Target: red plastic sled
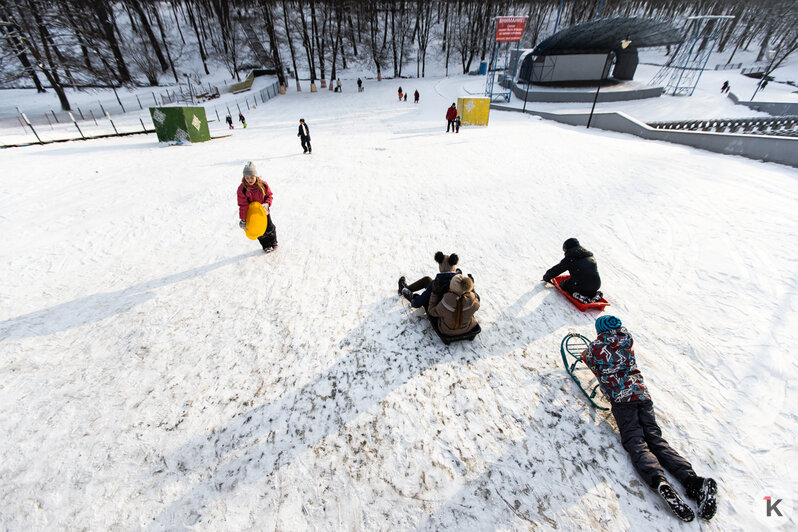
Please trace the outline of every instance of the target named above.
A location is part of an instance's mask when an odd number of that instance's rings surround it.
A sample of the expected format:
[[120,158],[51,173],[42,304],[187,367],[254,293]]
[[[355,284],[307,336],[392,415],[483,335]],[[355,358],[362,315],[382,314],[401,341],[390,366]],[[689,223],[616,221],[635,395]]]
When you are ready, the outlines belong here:
[[560,286],[560,284],[571,277],[568,275],[554,277],[551,282],[557,290],[563,294],[573,305],[583,312],[589,309],[602,310],[611,304],[603,298],[599,302],[589,303],[583,303],[577,300],[570,294],[564,291]]

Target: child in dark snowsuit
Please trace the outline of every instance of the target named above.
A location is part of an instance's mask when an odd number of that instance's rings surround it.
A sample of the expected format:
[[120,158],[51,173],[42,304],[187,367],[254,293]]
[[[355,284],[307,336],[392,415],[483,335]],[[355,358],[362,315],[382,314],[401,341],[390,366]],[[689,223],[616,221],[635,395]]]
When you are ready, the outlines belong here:
[[601,280],[597,271],[597,263],[592,253],[581,246],[576,238],[569,238],[563,243],[564,258],[556,265],[546,271],[543,277],[544,282],[551,282],[553,278],[563,273],[567,270],[570,274],[570,278],[561,284],[560,288],[570,294],[575,292],[585,299],[589,300],[596,297],[601,284]]
[[[399,294],[403,296],[410,301],[413,308],[418,308],[422,307],[427,310],[433,290],[440,295],[444,294],[449,291],[449,285],[452,278],[460,272],[456,268],[459,259],[456,254],[446,255],[439,251],[434,256],[435,261],[439,264],[439,271],[434,280],[427,276],[423,277],[408,286],[404,276],[400,277],[399,282]],[[421,289],[425,289],[420,295],[416,295],[414,292]]]
[[655,418],[652,400],[636,365],[632,337],[618,318],[608,315],[598,317],[595,324],[598,337],[582,352],[582,358],[597,378],[601,391],[611,404],[611,410],[618,426],[623,446],[628,453],[636,470],[648,485],[663,498],[675,515],[684,521],[692,521],[696,515],[668,482],[663,472],[663,468],[675,476],[685,488],[688,497],[698,502],[698,515],[707,521],[715,515],[717,486],[715,480],[697,476],[690,463],[676,452],[663,437]]
[[227,115],[225,119],[229,127],[229,129],[234,129],[232,117],[229,115]]
[[244,128],[248,127],[247,126],[246,121],[244,115],[240,112],[238,118]]

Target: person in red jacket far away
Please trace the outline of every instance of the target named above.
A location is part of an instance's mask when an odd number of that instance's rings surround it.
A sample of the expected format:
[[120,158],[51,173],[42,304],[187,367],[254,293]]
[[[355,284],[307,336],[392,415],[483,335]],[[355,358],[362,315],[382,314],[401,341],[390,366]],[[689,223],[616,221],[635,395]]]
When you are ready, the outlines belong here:
[[239,208],[239,216],[240,220],[239,225],[242,229],[246,230],[246,217],[248,208],[250,203],[255,202],[261,203],[266,211],[267,217],[267,227],[265,233],[257,238],[263,248],[264,252],[268,253],[276,249],[278,246],[276,234],[276,228],[270,213],[270,208],[272,204],[273,198],[272,192],[268,184],[261,179],[253,162],[249,160],[244,167],[242,181],[237,191],[237,200]]
[[446,116],[447,124],[447,128],[446,132],[450,131],[455,132],[455,120],[458,115],[458,113],[455,102],[447,109]]

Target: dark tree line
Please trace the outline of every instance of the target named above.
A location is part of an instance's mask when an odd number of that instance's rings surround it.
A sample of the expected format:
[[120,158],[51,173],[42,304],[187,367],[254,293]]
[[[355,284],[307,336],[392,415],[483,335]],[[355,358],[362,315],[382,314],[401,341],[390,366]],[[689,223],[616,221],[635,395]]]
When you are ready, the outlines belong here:
[[[487,0],[207,0],[0,0],[0,84],[31,84],[41,92],[51,87],[58,95],[63,109],[70,109],[64,87],[140,85],[179,82],[184,75],[196,83],[214,67],[222,64],[234,79],[240,79],[239,72],[256,67],[274,68],[282,86],[293,76],[299,88],[300,72],[309,74],[311,81],[336,79],[338,71],[355,62],[373,70],[378,77],[424,76],[430,45],[443,59],[448,73],[450,64],[465,73],[490,55],[495,29],[494,17],[502,15],[527,15],[527,28],[521,46],[528,48],[550,34],[559,15],[559,29],[599,17],[642,16],[673,20],[680,25],[689,15],[730,14],[736,18],[719,26],[718,51],[732,50],[729,62],[737,51],[757,46],[758,60],[767,61],[771,71],[798,47],[798,3],[794,0],[772,0],[764,4],[741,0],[564,0],[559,13],[560,0],[513,1]],[[178,65],[202,63],[202,70],[186,71]]]

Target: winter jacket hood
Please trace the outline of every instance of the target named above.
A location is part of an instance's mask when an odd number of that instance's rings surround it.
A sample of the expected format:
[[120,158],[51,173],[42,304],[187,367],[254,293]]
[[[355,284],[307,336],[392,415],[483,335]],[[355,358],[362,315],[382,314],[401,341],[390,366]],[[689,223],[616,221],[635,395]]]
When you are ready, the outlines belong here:
[[592,257],[594,254],[580,245],[572,247],[565,251],[564,256],[569,258],[578,259]]

